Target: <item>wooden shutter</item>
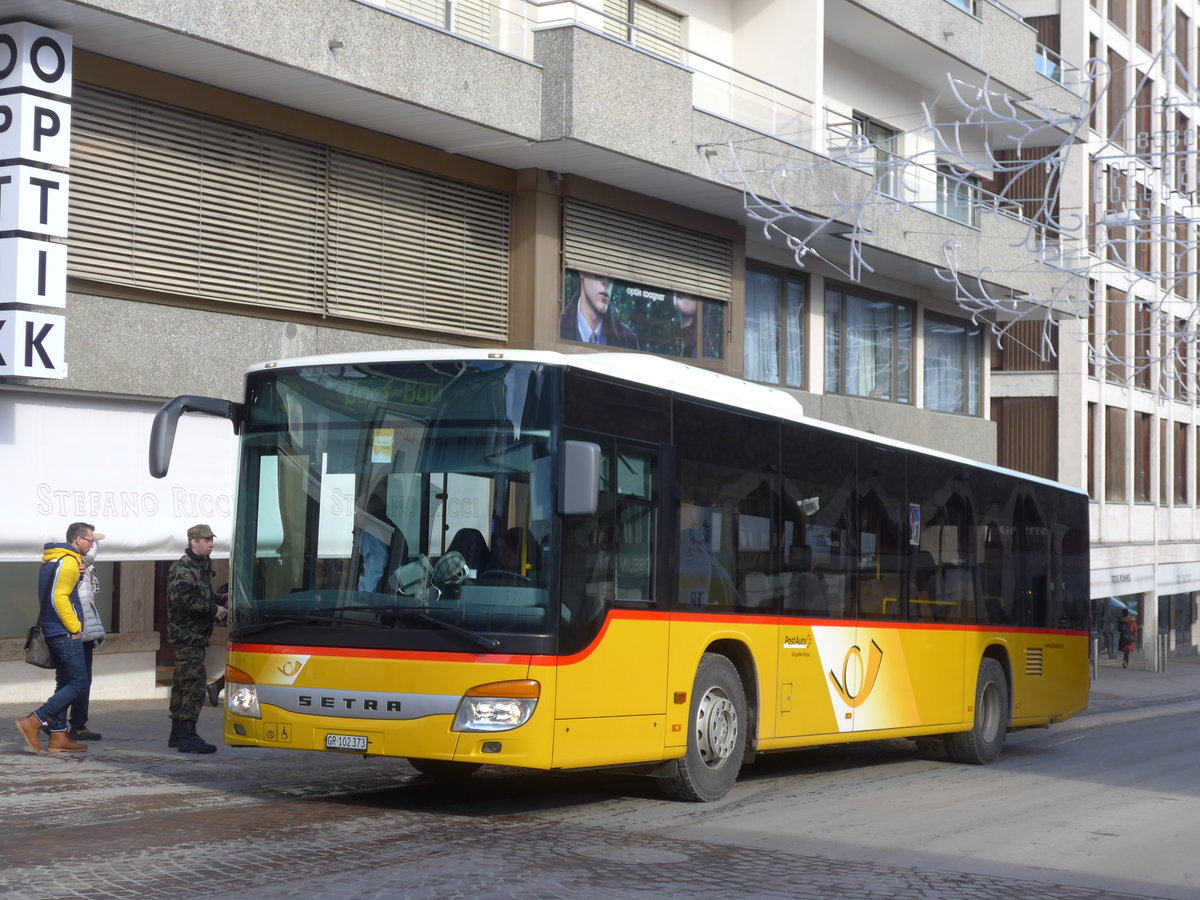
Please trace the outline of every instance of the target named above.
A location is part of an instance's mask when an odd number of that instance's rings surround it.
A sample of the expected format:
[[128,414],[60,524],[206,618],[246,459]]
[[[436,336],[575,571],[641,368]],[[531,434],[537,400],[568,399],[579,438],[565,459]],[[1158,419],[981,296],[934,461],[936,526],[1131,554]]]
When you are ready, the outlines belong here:
[[998,437],[998,464],[1003,466],[1044,478],[1053,479],[1057,477],[1057,398],[992,398],[992,420],[997,423]]
[[567,268],[596,273],[662,288],[682,291],[717,300],[729,300],[732,295],[732,244],[727,240],[576,200],[567,200],[564,207],[564,261]]

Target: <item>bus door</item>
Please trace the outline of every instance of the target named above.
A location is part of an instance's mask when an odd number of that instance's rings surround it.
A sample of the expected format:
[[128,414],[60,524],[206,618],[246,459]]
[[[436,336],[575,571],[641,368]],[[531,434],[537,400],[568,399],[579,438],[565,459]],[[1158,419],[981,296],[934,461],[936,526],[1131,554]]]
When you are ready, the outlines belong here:
[[803,424],[783,425],[780,547],[781,551],[782,613],[778,628],[778,694],[774,733],[779,737],[831,734],[852,730],[852,723],[830,677],[841,678],[841,661],[855,642],[854,595],[856,564],[856,441]]
[[557,681],[555,766],[572,767],[661,758],[665,728],[668,634],[667,614],[659,610],[661,567],[658,551],[662,546],[664,469],[669,467],[667,448],[573,430],[563,432],[566,438],[597,443],[601,449],[601,482],[596,514],[563,517],[560,586],[560,655]]
[[[856,628],[854,644],[844,648],[842,656],[828,660],[827,673],[835,704],[843,719],[852,719],[855,733],[920,725],[919,697],[936,686],[924,677],[938,673],[938,656],[922,637],[913,633],[906,624],[913,593],[910,583],[912,550],[920,538],[920,503],[912,500],[904,451],[864,442],[859,449],[857,493],[855,597]],[[952,663],[957,669],[959,656]]]

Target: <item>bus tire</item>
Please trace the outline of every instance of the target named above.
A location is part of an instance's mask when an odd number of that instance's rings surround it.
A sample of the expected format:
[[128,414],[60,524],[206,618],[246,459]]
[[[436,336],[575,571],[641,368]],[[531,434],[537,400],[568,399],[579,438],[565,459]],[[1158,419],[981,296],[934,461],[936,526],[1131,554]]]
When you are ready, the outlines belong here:
[[481,768],[481,764],[422,758],[408,758],[408,762],[421,774],[440,781],[453,781],[468,778]]
[[747,720],[745,694],[739,674],[729,659],[719,654],[705,652],[695,675],[688,721],[688,739],[685,755],[675,761],[663,783],[664,792],[671,798],[694,802],[713,801],[725,795],[735,782],[741,766],[745,749]]
[[1011,712],[1008,685],[1001,664],[992,658],[984,658],[980,666],[975,697],[973,727],[968,731],[946,735],[946,750],[951,760],[961,763],[980,765],[990,764],[999,757],[1005,740]]

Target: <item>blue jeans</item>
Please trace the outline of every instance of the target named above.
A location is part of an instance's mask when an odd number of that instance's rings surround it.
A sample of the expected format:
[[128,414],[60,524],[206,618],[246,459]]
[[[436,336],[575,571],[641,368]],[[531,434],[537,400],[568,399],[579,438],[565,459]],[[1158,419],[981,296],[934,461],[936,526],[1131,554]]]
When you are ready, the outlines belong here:
[[68,727],[66,713],[71,704],[88,689],[88,674],[84,651],[83,640],[73,639],[69,634],[46,639],[55,663],[57,691],[33,713],[37,719],[46,725],[51,732],[66,731]]
[[[87,724],[89,715],[90,692],[92,684],[93,657],[96,641],[88,640],[82,640],[83,654],[87,677],[85,686],[69,707],[67,719],[71,730],[76,731],[84,730]],[[60,670],[56,670],[56,690],[61,690],[64,686],[64,680]]]

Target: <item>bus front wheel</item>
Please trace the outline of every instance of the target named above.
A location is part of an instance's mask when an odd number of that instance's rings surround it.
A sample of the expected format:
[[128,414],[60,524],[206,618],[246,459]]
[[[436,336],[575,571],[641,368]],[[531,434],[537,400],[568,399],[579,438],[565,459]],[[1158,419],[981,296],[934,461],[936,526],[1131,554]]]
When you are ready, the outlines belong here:
[[999,756],[1004,743],[1010,718],[1010,705],[1008,685],[1001,664],[992,658],[984,658],[981,663],[977,683],[974,711],[974,724],[970,731],[946,735],[946,752],[954,762],[982,765],[994,762]]
[[429,759],[425,758],[408,758],[408,762],[421,774],[440,781],[450,781],[464,779],[471,776],[481,768],[481,764]]
[[689,713],[687,750],[683,757],[674,761],[672,770],[662,784],[666,794],[675,799],[697,802],[712,801],[724,796],[735,782],[741,766],[746,740],[746,704],[743,686],[737,670],[727,657],[707,652],[702,658],[695,677]]

